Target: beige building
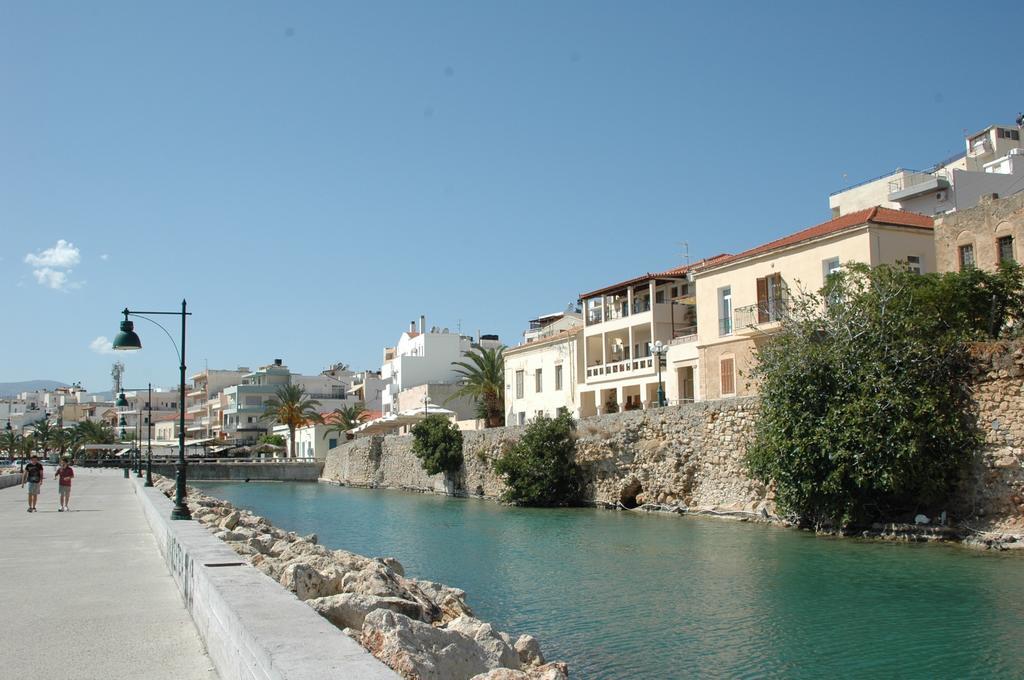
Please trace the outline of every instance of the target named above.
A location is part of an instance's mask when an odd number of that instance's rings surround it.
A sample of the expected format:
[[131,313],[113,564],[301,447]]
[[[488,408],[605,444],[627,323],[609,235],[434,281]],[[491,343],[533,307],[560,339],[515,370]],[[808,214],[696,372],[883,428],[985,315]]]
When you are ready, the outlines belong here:
[[[687,275],[692,266],[684,266],[663,272],[644,275],[582,294],[584,326],[581,344],[583,356],[578,406],[581,417],[610,412],[647,408],[658,403],[659,367],[651,348],[658,343],[668,348],[674,342],[696,341],[698,320],[692,283]],[[662,373],[668,401],[672,401],[672,384],[665,372],[663,359]]]
[[936,271],[932,218],[912,213],[877,207],[843,216],[738,254],[713,260],[695,271],[699,369],[696,390],[700,399],[715,399],[753,394],[757,389],[746,381],[757,346],[776,329],[787,310],[792,295],[799,291],[818,291],[824,284],[827,276],[851,261],[872,265],[904,263],[922,273]]
[[1018,193],[1007,198],[985,197],[977,206],[941,217],[936,221],[934,235],[938,271],[943,272],[959,271],[968,265],[992,271],[1005,261],[1021,262],[1024,254],[1024,193]]
[[564,411],[579,417],[579,388],[583,371],[582,326],[575,326],[541,337],[536,337],[516,347],[507,349],[504,354],[505,374],[505,405],[507,425],[521,425],[540,414],[553,417]]

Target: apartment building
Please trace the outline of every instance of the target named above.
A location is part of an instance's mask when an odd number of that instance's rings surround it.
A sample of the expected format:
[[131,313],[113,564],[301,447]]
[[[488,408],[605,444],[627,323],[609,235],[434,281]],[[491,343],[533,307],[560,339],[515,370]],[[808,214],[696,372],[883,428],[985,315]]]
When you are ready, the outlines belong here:
[[833,218],[876,206],[899,209],[932,216],[975,207],[983,196],[994,194],[1005,196],[1024,190],[1024,146],[1021,139],[1021,131],[1017,126],[992,125],[965,137],[965,152],[940,162],[926,170],[899,169],[874,179],[859,183],[830,195],[829,204]]
[[578,407],[580,417],[603,413],[644,408],[657,403],[659,382],[659,366],[652,350],[658,342],[665,348],[675,340],[695,338],[698,321],[692,283],[688,276],[692,266],[687,265],[659,273],[650,273],[581,294],[584,326],[580,343],[583,355]]
[[876,207],[849,214],[756,247],[739,254],[715,259],[694,270],[697,304],[697,348],[699,363],[699,392],[702,399],[714,399],[754,394],[757,388],[747,378],[754,361],[754,352],[778,327],[787,310],[792,295],[801,290],[815,291],[820,289],[828,276],[851,261],[872,265],[904,263],[922,273],[936,271],[932,218],[909,212]]
[[240,367],[234,370],[214,369],[207,369],[191,377],[191,387],[186,394],[186,414],[189,419],[186,428],[186,437],[193,439],[209,439],[220,440],[224,439],[224,408],[227,402],[223,392],[228,388],[239,385],[250,372],[249,367]]
[[505,421],[507,425],[521,425],[539,415],[555,416],[562,412],[567,412],[578,418],[580,414],[579,403],[579,391],[583,370],[582,317],[573,324],[545,335],[532,334],[534,321],[524,337],[528,338],[523,344],[505,350]]
[[971,266],[991,271],[1008,262],[1021,262],[1024,257],[1024,193],[1017,193],[1004,199],[994,195],[983,197],[977,206],[939,217],[936,221],[934,234],[938,270],[942,272],[960,271]]

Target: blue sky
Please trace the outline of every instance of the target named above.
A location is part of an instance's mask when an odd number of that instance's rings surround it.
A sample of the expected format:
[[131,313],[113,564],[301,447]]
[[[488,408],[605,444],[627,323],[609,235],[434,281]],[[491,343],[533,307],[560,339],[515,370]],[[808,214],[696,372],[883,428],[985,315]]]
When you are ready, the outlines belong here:
[[[121,308],[174,309],[185,296],[192,310],[188,352],[190,370],[254,366],[282,357],[293,370],[312,373],[337,360],[376,369],[382,349],[422,312],[432,325],[495,333],[514,344],[529,317],[565,308],[582,291],[681,263],[684,240],[693,258],[746,248],[828,218],[827,193],[894,168],[926,166],[962,149],[962,131],[1012,121],[1023,105],[1013,3],[783,3],[463,2],[428,3],[98,2],[1,2],[0,11],[0,286],[6,291],[0,345],[0,381],[52,378],[106,390],[111,356],[89,348],[96,339],[115,335]],[[139,321],[145,351],[123,357],[129,384],[174,384],[177,359],[163,334]]]

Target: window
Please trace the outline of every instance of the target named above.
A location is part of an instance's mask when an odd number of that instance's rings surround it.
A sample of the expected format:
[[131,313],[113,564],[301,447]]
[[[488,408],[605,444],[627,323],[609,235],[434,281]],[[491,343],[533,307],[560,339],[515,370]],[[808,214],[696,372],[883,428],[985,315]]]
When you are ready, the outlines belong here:
[[524,412],[520,412],[519,411],[517,421],[518,419],[518,425],[525,425],[526,419],[526,413]]
[[909,271],[916,274],[922,274],[921,260],[920,256],[910,255],[907,258],[907,266]]
[[720,360],[721,396],[731,395],[735,394],[734,357],[724,357]]
[[997,239],[997,246],[998,260],[1000,264],[1015,262],[1013,250],[1013,236],[1004,236]]
[[766,323],[780,320],[783,306],[783,291],[781,274],[777,273],[756,280],[757,296],[757,323]]
[[563,373],[563,365],[555,365],[555,390],[559,391],[563,389],[562,379]]
[[655,303],[664,303],[665,299],[665,290],[656,290],[655,295]]
[[542,392],[543,386],[542,369],[538,368],[535,373],[535,392],[538,393]]
[[522,399],[524,396],[524,378],[525,372],[522,370],[517,370],[515,376],[515,393],[517,399]]
[[840,260],[837,256],[823,261],[822,263],[823,279],[823,283],[827,282],[829,276],[839,271],[841,267]]
[[726,286],[718,290],[719,306],[720,334],[721,336],[731,335],[733,330],[732,310],[731,287]]
[[556,411],[556,416],[560,416],[568,414],[568,411],[567,407],[561,406],[563,407],[558,407]]
[[973,244],[965,244],[958,247],[959,260],[960,270],[976,266],[975,265]]
[[670,297],[673,298],[677,298],[678,296],[678,287],[674,286],[670,288]]

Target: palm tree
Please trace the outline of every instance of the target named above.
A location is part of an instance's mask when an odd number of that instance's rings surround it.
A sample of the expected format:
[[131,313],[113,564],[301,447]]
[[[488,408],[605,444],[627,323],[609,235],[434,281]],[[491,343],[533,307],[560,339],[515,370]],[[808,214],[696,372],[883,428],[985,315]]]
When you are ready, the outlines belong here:
[[89,444],[110,444],[114,443],[116,438],[114,431],[110,426],[103,422],[98,421],[84,420],[75,425],[71,434],[71,445],[68,449],[72,451],[73,456],[77,455],[81,446]]
[[264,413],[260,419],[274,421],[287,426],[290,434],[290,457],[295,458],[295,430],[308,422],[323,422],[317,410],[320,406],[320,402],[307,396],[304,389],[300,386],[291,384],[278,387],[274,396],[264,403]]
[[487,428],[498,427],[504,424],[504,345],[496,349],[490,348],[482,348],[466,355],[470,362],[453,362],[455,372],[463,376],[462,387],[445,402],[458,397],[471,397],[482,406],[485,414],[485,424]]
[[41,419],[32,424],[32,434],[35,441],[41,447],[42,453],[44,458],[48,456],[49,446],[56,428],[49,423],[46,419]]
[[8,457],[12,459],[16,457],[16,453],[20,450],[22,436],[11,430],[7,430],[0,437],[0,449],[1,449],[7,452]]
[[330,428],[329,426],[324,434],[329,434],[336,433],[348,439],[352,437],[347,431],[356,427],[367,419],[368,413],[363,402],[356,403],[339,409],[335,409],[330,416]]

